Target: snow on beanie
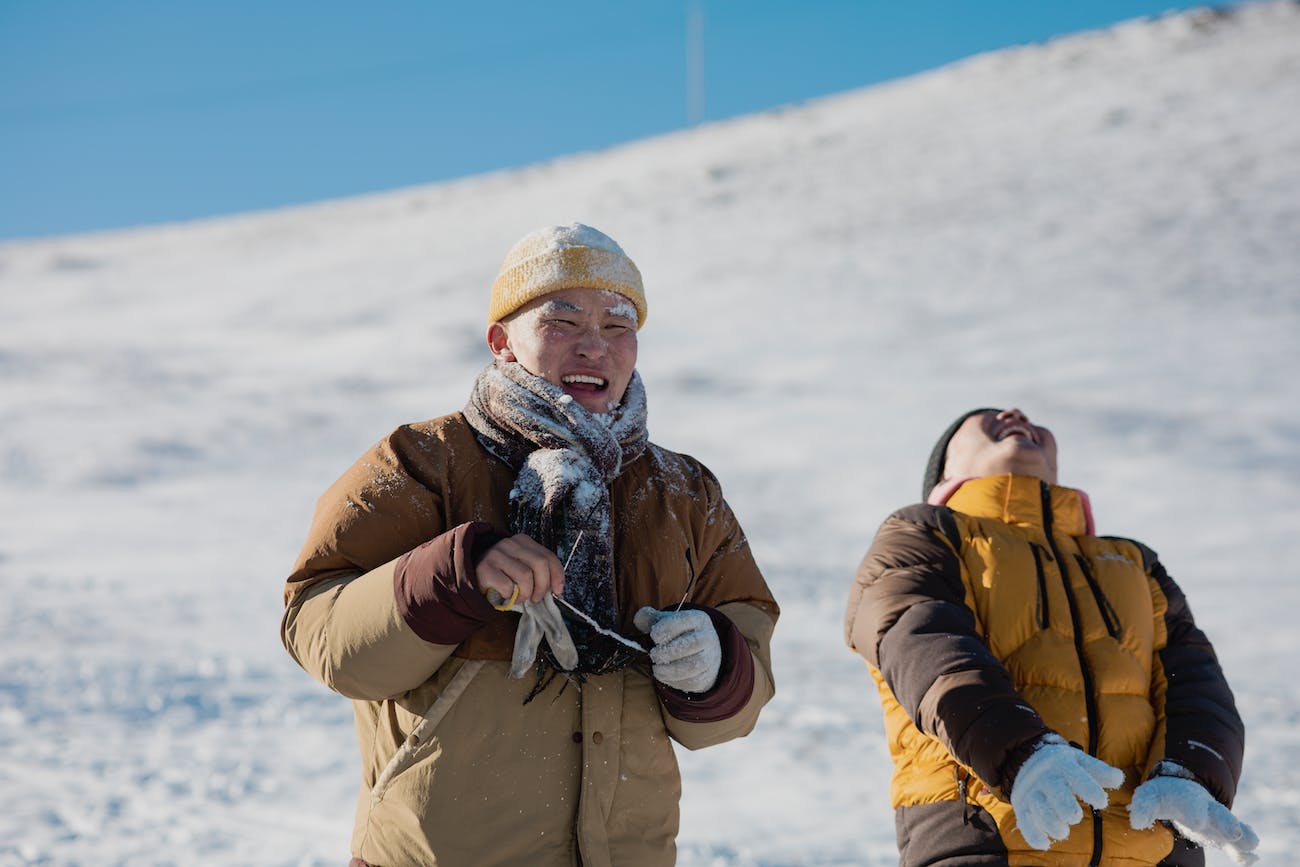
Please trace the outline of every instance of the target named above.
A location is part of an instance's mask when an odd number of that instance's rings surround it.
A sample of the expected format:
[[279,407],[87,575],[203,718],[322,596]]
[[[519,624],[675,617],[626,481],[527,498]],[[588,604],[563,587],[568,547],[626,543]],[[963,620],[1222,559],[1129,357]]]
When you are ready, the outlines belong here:
[[647,309],[641,275],[634,263],[614,240],[592,227],[579,223],[547,227],[529,233],[510,249],[492,286],[488,323],[500,321],[532,300],[556,291],[574,288],[591,288],[612,291],[628,299],[636,308],[639,329],[646,319]]
[[972,416],[986,412],[1000,413],[1000,409],[984,407],[971,410],[958,417],[944,432],[936,443],[930,454],[927,464],[924,477],[921,498],[923,502],[927,500],[932,490],[942,481],[947,449],[951,439],[964,422]]

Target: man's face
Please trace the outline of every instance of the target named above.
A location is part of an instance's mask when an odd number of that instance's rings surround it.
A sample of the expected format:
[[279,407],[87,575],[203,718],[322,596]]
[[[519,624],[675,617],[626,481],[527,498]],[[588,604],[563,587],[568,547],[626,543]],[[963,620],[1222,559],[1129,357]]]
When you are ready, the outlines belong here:
[[991,411],[971,416],[958,429],[949,442],[944,468],[944,478],[990,476],[1011,473],[1034,476],[1052,484],[1057,482],[1057,445],[1050,429],[1032,424],[1018,408],[995,412]]
[[637,359],[637,312],[632,303],[619,294],[599,289],[573,288],[554,292],[530,302],[503,322],[490,323],[487,335],[488,344],[497,359],[517,362],[531,373],[561,388],[586,409],[595,413],[607,413],[619,404],[630,381]]

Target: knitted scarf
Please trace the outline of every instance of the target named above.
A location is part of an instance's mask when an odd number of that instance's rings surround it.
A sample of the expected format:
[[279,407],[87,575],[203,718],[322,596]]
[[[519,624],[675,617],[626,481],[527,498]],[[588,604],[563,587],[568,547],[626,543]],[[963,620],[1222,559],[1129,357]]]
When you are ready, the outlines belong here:
[[[517,471],[509,502],[510,531],[529,535],[566,562],[564,599],[593,618],[603,628],[615,630],[617,620],[613,574],[613,547],[609,485],[622,469],[644,451],[647,443],[645,391],[635,370],[620,405],[610,414],[591,413],[561,389],[512,362],[493,362],[478,375],[465,415],[483,447]],[[579,654],[578,666],[567,675],[580,684],[587,675],[617,671],[634,660],[629,648],[602,634],[561,606],[564,618]],[[559,670],[547,644],[539,649],[537,693]]]

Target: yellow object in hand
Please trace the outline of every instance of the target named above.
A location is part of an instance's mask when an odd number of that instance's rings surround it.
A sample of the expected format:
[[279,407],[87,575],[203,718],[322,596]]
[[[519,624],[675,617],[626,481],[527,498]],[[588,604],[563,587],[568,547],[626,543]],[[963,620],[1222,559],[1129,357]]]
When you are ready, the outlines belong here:
[[485,593],[489,602],[494,609],[501,611],[507,611],[511,610],[519,595],[519,585],[515,584],[513,590],[511,597],[507,600],[495,589],[489,588]]

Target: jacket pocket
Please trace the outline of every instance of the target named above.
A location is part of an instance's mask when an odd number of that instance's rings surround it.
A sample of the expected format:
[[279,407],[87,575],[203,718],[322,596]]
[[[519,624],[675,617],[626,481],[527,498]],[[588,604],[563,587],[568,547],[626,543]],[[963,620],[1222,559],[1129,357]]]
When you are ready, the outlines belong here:
[[1118,639],[1122,630],[1118,614],[1102,590],[1094,575],[1086,558],[1079,554],[1074,554],[1076,561],[1089,587],[1110,637]]
[[1043,562],[1044,556],[1050,561],[1053,555],[1037,543],[1031,542],[1030,546],[1034,557],[1037,582],[1037,593],[1036,618],[1040,629],[1048,629],[1050,622],[1050,616],[1045,573]]

